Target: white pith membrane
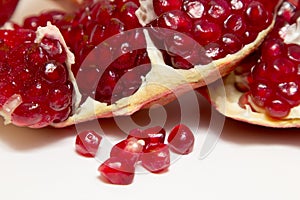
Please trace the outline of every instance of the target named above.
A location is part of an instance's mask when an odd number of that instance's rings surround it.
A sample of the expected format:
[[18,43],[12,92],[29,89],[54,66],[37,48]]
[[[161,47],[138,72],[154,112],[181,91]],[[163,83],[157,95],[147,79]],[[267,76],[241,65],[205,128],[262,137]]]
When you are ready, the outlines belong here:
[[[74,93],[73,98],[75,103],[73,107],[73,112],[67,120],[62,122],[50,124],[55,127],[66,127],[78,123],[99,118],[103,118],[117,116],[130,115],[143,108],[148,108],[155,104],[159,104],[163,105],[172,101],[182,94],[193,89],[206,85],[228,74],[235,68],[236,64],[256,49],[262,42],[266,35],[270,32],[274,25],[274,19],[269,27],[259,33],[255,41],[246,45],[239,51],[233,54],[230,54],[221,59],[213,61],[206,65],[197,65],[193,68],[188,70],[175,69],[165,64],[163,57],[160,51],[156,49],[149,36],[146,29],[144,32],[147,44],[147,50],[151,63],[151,70],[145,77],[141,77],[142,83],[138,90],[132,95],[121,99],[110,105],[99,102],[90,97],[87,98],[86,101],[80,104],[81,96],[74,76],[71,70],[71,65],[74,61],[74,55],[68,50],[64,41],[58,29],[50,24],[46,27],[37,29],[38,41],[46,34],[54,37],[62,43],[66,49],[68,54],[68,59],[67,63],[69,74],[69,78],[74,86]],[[141,7],[135,12],[143,26],[157,17],[153,10],[153,4],[152,0],[140,0]],[[9,113],[1,110],[1,114],[5,119],[5,123],[10,123],[10,114],[12,111],[10,103],[8,103]]]
[[[220,95],[225,90],[219,85],[211,85],[215,90],[215,94],[210,94],[209,98],[212,103],[218,111],[228,117],[241,121],[247,122],[252,124],[270,127],[279,128],[300,127],[300,105],[292,108],[288,116],[282,119],[276,119],[268,117],[265,113],[263,109],[259,108],[252,102],[250,97],[248,98],[249,102],[254,109],[257,110],[256,112],[251,110],[250,105],[246,105],[246,109],[240,107],[238,103],[240,98],[244,93],[237,90],[234,85],[235,81],[240,77],[234,75],[234,73],[232,73],[224,78],[224,83],[225,89],[226,95]],[[295,44],[300,45],[300,16],[296,23],[282,29],[280,34],[286,44]]]

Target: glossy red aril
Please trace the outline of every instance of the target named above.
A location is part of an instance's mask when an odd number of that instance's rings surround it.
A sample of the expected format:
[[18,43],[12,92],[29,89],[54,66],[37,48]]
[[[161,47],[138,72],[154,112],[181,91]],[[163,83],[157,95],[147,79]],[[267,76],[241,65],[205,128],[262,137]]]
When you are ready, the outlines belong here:
[[153,5],[155,13],[159,16],[164,13],[171,10],[178,10],[180,9],[182,4],[182,0],[153,0]]
[[149,171],[155,173],[157,173],[166,170],[170,165],[170,153],[169,148],[167,144],[157,144],[159,145],[149,146],[144,150],[144,151],[141,157],[141,162],[143,167]]
[[190,129],[185,125],[181,124],[179,124],[172,129],[169,135],[167,140],[169,145],[170,150],[171,150],[176,153],[184,155],[184,154],[188,154],[192,152],[194,145],[194,135]]
[[32,30],[16,28],[16,30],[0,30],[0,50],[1,54],[0,63],[2,73],[0,78],[7,81],[1,81],[0,106],[5,112],[4,117],[16,125],[21,126],[25,126],[37,128],[44,127],[56,122],[60,122],[66,120],[71,113],[72,109],[73,96],[73,85],[68,79],[68,73],[66,65],[67,58],[65,49],[62,45],[59,40],[47,35],[40,39],[40,43],[36,39],[36,33]]
[[143,140],[132,137],[123,140],[113,146],[110,153],[110,157],[117,157],[121,159],[123,159],[130,163],[135,164],[139,159],[144,147],[144,142]]
[[127,138],[135,138],[139,140],[143,140],[145,144],[144,145],[144,149],[148,147],[149,146],[154,146],[159,144],[163,144],[165,139],[166,133],[165,129],[160,126],[156,126],[154,127],[148,128],[144,130],[139,129],[135,129],[131,130]]
[[102,139],[102,138],[99,134],[92,130],[86,130],[77,134],[75,144],[75,148],[78,153],[86,157],[93,157],[95,156],[97,152]]
[[[224,57],[229,54],[233,54],[239,51],[247,44],[253,42],[256,38],[259,32],[263,30],[270,25],[273,17],[273,10],[278,2],[267,2],[263,0],[252,1],[244,0],[239,1],[219,0],[208,1],[196,0],[183,0],[180,7],[180,1],[168,1],[159,0],[154,2],[154,10],[159,17],[148,25],[153,29],[151,36],[155,39],[155,44],[159,47],[163,44],[166,49],[175,49],[177,48],[168,48],[169,43],[167,42],[169,37],[173,37],[174,33],[173,31],[177,31],[186,34],[186,37],[193,39],[206,49],[206,56],[210,61]],[[175,68],[188,69],[192,68],[195,64],[204,64],[200,62],[189,65],[185,62],[192,62],[184,56],[179,57],[176,53],[181,52],[177,50],[176,52],[167,51],[171,59],[171,63]],[[169,33],[164,29],[171,29]],[[200,51],[198,47],[195,51]],[[178,46],[177,49],[182,47]]]
[[106,178],[106,180],[113,184],[126,185],[131,184],[134,178],[134,172],[135,170],[133,165],[125,160],[118,157],[110,157],[103,163],[102,163],[98,169],[102,176]]
[[0,26],[2,26],[6,21],[10,19],[10,18],[14,12],[18,4],[19,0],[0,0]]

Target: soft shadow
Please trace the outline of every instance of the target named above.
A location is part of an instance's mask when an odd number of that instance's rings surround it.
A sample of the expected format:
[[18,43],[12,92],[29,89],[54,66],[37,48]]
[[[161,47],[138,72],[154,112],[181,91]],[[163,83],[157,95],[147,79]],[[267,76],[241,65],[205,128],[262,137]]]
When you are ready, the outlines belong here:
[[243,145],[253,145],[257,144],[272,145],[286,145],[300,147],[300,130],[296,128],[287,128],[285,129],[264,127],[262,126],[253,125],[226,118],[225,125],[220,139],[236,143]]
[[22,151],[31,150],[37,148],[39,148],[50,145],[68,137],[76,137],[76,131],[72,126],[64,128],[58,129],[50,127],[38,129],[34,129],[22,127],[18,127],[13,125],[3,125],[3,121],[1,119],[0,126],[0,141],[4,142],[7,145],[11,148],[15,150]]

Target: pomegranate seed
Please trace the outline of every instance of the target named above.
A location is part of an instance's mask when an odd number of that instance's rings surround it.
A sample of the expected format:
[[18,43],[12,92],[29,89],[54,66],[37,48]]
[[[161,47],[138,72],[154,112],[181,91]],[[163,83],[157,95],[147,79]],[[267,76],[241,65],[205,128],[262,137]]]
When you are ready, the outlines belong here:
[[243,45],[241,41],[236,35],[229,33],[225,34],[224,34],[221,39],[221,44],[224,49],[231,54],[235,53],[241,49]]
[[288,58],[292,60],[297,62],[298,64],[300,61],[300,46],[298,45],[289,45],[287,48],[287,50]]
[[133,165],[125,160],[118,157],[110,157],[103,163],[102,163],[98,169],[102,176],[106,178],[110,183],[115,184],[122,185],[126,185],[131,184],[134,178],[134,172],[135,170]]
[[218,24],[214,23],[215,22],[210,22],[206,20],[202,20],[200,19],[194,23],[194,26],[195,28],[193,32],[194,35],[196,40],[200,42],[201,45],[205,45],[211,42],[213,42],[218,41],[221,36],[221,29]]
[[183,10],[192,18],[194,18],[199,19],[203,17],[206,13],[205,13],[207,5],[205,1],[191,0],[184,0],[183,5]]
[[245,32],[246,28],[245,23],[243,17],[237,14],[232,14],[225,20],[224,25],[224,27],[229,31],[236,34],[241,35]]
[[118,157],[118,158],[126,160],[126,161],[131,163],[134,164],[139,160],[141,154],[144,147],[144,141],[139,139],[134,138],[132,137],[133,138],[128,138],[121,141],[113,146],[110,153],[110,157]]
[[250,88],[251,88],[251,93],[254,101],[257,105],[262,107],[266,105],[265,104],[268,98],[270,98],[272,96],[273,92],[271,88],[268,84],[262,83],[253,83]]
[[170,153],[168,145],[164,144],[157,144],[159,145],[152,146],[148,146],[144,151],[141,157],[142,166],[146,169],[151,172],[156,173],[166,170],[170,165]]
[[190,129],[186,126],[182,124],[179,124],[172,129],[167,139],[169,144],[170,150],[174,151],[175,153],[182,154],[182,155],[191,153],[193,149],[194,143],[194,135]]
[[284,47],[282,41],[278,39],[274,38],[274,39],[267,40],[267,41],[263,43],[261,53],[262,51],[262,58],[266,61],[271,61],[278,57],[284,53]]
[[290,106],[287,102],[282,99],[278,98],[275,98],[270,101],[271,102],[266,102],[266,111],[268,115],[274,118],[283,118],[287,116],[289,114],[290,110]]
[[[300,104],[300,94],[299,89],[300,91],[300,85],[299,81],[290,81],[292,82],[288,82],[280,83],[278,86],[279,92],[281,96],[287,100],[292,106],[296,106]],[[296,79],[299,80],[299,79],[300,78]]]
[[139,6],[135,3],[130,1],[128,2],[127,2],[121,7],[119,15],[120,19],[121,19],[126,22],[131,22],[126,24],[126,25],[128,29],[132,29],[140,26],[139,22],[135,14],[135,13]]
[[50,62],[45,63],[41,69],[41,75],[44,80],[50,83],[65,83],[67,79],[67,76],[66,67],[62,64],[58,62],[48,61]]
[[0,1],[0,26],[2,26],[6,21],[10,19],[10,18],[14,12],[18,4],[19,0],[15,0],[3,1],[4,0]]
[[230,13],[230,7],[226,1],[224,0],[212,0],[211,2],[210,0],[208,4],[209,8],[208,13],[210,17],[212,17],[214,20],[223,21],[227,18]]
[[95,156],[97,152],[102,139],[103,138],[94,131],[90,130],[85,130],[87,131],[83,131],[78,134],[77,133],[76,140],[76,148],[75,148],[78,153],[86,157],[93,157]]
[[135,129],[131,130],[127,138],[135,138],[139,140],[143,140],[145,144],[144,145],[144,149],[148,147],[149,146],[153,146],[164,143],[166,133],[165,129],[160,126],[156,126],[143,130],[139,129]]
[[159,16],[164,13],[168,11],[176,10],[180,10],[182,2],[182,0],[153,0],[153,5],[155,13]]

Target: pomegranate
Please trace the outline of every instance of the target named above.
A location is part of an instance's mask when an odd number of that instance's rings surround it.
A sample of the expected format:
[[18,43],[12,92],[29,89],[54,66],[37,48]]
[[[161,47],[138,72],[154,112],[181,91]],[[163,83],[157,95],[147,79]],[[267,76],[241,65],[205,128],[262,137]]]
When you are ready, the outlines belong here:
[[[299,127],[299,111],[300,97],[299,93],[300,83],[299,70],[300,58],[299,60],[300,50],[299,34],[300,18],[296,17],[299,10],[299,4],[298,7],[287,1],[280,8],[276,21],[275,27],[265,40],[258,50],[251,55],[251,57],[245,59],[235,71],[225,79],[225,90],[227,95],[230,94],[230,97],[215,95],[211,100],[214,105],[224,114],[235,119],[265,126],[276,127]],[[215,86],[216,90],[220,90],[220,86]],[[225,109],[221,108],[222,103]]]
[[[28,103],[21,106],[16,106],[14,116],[16,120],[6,120],[18,125],[33,127],[42,127],[48,125],[63,127],[97,118],[131,114],[142,108],[146,108],[156,103],[165,104],[173,100],[179,95],[189,90],[208,84],[229,73],[239,61],[255,49],[274,26],[273,13],[280,1],[268,2],[261,0],[252,2],[248,1],[233,1],[217,0],[206,3],[199,1],[182,1],[179,8],[179,1],[166,1],[169,6],[156,1],[134,0],[114,1],[99,0],[84,2],[84,7],[73,13],[66,13],[54,11],[47,11],[38,16],[26,18],[20,28],[15,24],[16,31],[24,28],[36,31],[38,27],[43,26],[49,22],[58,27],[66,44],[75,56],[75,62],[66,70],[74,89],[70,86],[66,86],[58,91],[53,95],[54,101],[51,105],[56,112],[37,105]],[[57,67],[57,74],[45,74],[41,77],[50,83],[60,75],[62,67]],[[62,58],[58,56],[55,63],[51,60],[48,66],[58,66]],[[0,90],[2,93],[10,92],[9,97],[15,97],[15,93],[10,90]],[[68,89],[70,94],[73,89],[74,93],[71,98],[63,96]],[[36,54],[30,55],[33,63],[40,59]],[[39,89],[40,97],[46,96],[43,89]],[[54,52],[55,46],[48,48],[48,53]],[[14,98],[8,102],[19,103],[18,98]],[[254,25],[254,21],[259,19],[259,26]],[[203,6],[203,14],[196,13],[198,8],[200,12]],[[34,121],[35,117],[44,119]],[[163,36],[166,41],[160,42]],[[45,43],[49,42],[45,38]]]
[[75,144],[76,144],[76,148],[75,148],[78,153],[86,157],[95,157],[102,139],[102,137],[94,131],[92,130],[86,130],[77,134]]
[[10,19],[10,18],[14,12],[18,4],[19,0],[8,0],[10,1],[5,0],[1,0],[0,3],[0,26],[2,26],[6,21]]

